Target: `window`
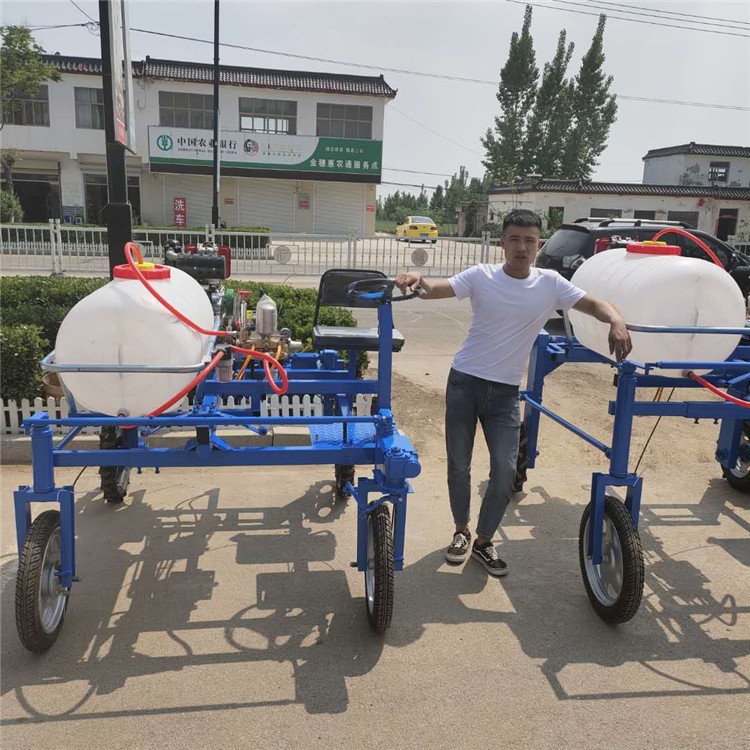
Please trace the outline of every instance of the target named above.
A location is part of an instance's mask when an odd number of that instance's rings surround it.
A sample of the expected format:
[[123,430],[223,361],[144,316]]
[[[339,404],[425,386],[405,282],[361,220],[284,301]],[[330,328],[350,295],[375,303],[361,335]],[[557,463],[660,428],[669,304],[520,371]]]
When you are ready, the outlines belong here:
[[361,139],[372,139],[372,107],[366,106],[329,104],[317,104],[317,136],[325,137]]
[[211,130],[213,126],[214,117],[213,102],[213,95],[175,92],[159,91],[159,98],[160,126],[167,126]]
[[668,211],[668,221],[676,221],[683,222],[693,228],[697,228],[699,213],[697,212],[673,211]]
[[[104,208],[108,201],[108,188],[106,174],[84,174],[84,180],[86,203],[86,222],[104,224]],[[128,200],[132,208],[133,224],[139,224],[141,211],[140,188],[140,181],[138,176],[127,176],[127,188]]]
[[655,211],[641,210],[634,210],[634,219],[649,220],[655,220]]
[[254,98],[239,98],[240,130],[262,133],[297,135],[297,102]]
[[42,85],[35,96],[20,97],[3,103],[3,122],[8,124],[50,127],[48,85]]
[[74,92],[75,103],[76,123],[76,128],[99,129],[104,129],[104,114],[103,89],[75,87]]
[[708,178],[710,182],[718,182],[725,183],[728,181],[728,177],[730,162],[711,162],[709,167]]
[[592,208],[590,214],[590,218],[622,218],[622,209],[596,208]]

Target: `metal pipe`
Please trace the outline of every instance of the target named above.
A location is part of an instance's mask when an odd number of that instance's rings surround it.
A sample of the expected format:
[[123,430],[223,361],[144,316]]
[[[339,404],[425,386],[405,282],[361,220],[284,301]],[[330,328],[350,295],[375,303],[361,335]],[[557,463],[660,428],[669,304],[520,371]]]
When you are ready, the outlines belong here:
[[626,324],[626,328],[631,332],[648,333],[666,333],[689,334],[714,334],[737,335],[750,335],[750,327],[739,328],[725,327],[697,326],[661,326],[630,324]]
[[586,442],[603,452],[607,458],[610,458],[611,448],[592,436],[576,427],[574,425],[533,399],[525,393],[521,393],[521,398],[531,406],[581,438]]

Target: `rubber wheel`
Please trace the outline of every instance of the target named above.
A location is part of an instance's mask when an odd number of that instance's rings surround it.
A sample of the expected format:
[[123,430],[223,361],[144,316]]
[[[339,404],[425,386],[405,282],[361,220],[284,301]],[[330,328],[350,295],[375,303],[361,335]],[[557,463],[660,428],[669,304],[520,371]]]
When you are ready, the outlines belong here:
[[[739,457],[737,463],[732,469],[722,468],[722,475],[733,488],[744,493],[750,493],[750,461],[744,461]],[[739,446],[750,454],[750,421],[744,421]]]
[[528,457],[528,440],[524,423],[520,425],[519,440],[519,446],[517,459],[516,472],[513,485],[513,493],[521,492],[527,479]]
[[368,620],[373,630],[378,633],[386,632],[391,623],[394,601],[394,553],[390,511],[384,503],[368,514],[367,559],[367,569],[365,573],[365,601]]
[[[130,474],[130,467],[103,467],[99,468],[101,480],[101,489],[105,502],[115,504],[123,502],[128,490]],[[116,449],[123,444],[123,439],[116,427],[102,427],[100,434],[100,450]]]
[[347,499],[352,495],[347,487],[347,483],[353,484],[355,476],[355,465],[345,465],[335,464],[335,489],[336,499]]
[[49,649],[55,642],[62,627],[68,604],[68,596],[59,590],[59,580],[56,574],[61,569],[60,515],[57,510],[42,512],[30,526],[19,558],[15,597],[15,610],[17,631],[24,647],[30,651],[40,653]]
[[607,496],[605,500],[604,517],[603,552],[602,565],[595,566],[586,553],[591,505],[587,506],[582,516],[579,533],[579,560],[585,588],[594,610],[606,622],[614,624],[628,622],[637,612],[641,602],[644,584],[644,561],[640,536],[625,505],[615,497]]

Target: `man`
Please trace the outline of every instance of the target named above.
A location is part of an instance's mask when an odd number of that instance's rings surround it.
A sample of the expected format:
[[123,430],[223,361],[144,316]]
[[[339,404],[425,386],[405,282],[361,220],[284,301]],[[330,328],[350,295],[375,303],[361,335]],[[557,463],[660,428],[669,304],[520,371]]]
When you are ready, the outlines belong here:
[[477,265],[447,280],[426,279],[415,273],[399,274],[395,283],[404,294],[420,289],[424,299],[458,298],[471,300],[473,320],[467,337],[454,359],[447,383],[445,424],[448,467],[448,491],[456,531],[445,557],[450,563],[459,564],[467,558],[471,543],[470,529],[471,463],[477,420],[481,423],[490,456],[490,480],[482,502],[471,555],[493,576],[505,576],[509,570],[492,545],[492,538],[499,526],[512,494],[517,459],[520,425],[519,385],[536,337],[554,311],[574,308],[609,325],[610,352],[621,362],[631,351],[631,340],[622,317],[613,306],[584,292],[555,272],[531,267],[539,247],[542,220],[529,210],[513,210],[504,218],[502,242],[506,262],[502,265]]

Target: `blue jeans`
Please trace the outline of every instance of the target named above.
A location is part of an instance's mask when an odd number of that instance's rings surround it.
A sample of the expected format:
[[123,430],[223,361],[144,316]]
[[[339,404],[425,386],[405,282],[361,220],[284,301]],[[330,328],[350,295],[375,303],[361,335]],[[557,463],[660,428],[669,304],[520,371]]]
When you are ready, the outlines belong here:
[[492,538],[499,526],[512,495],[517,461],[520,425],[519,387],[485,380],[451,369],[446,392],[446,417],[445,422],[450,506],[456,525],[468,525],[470,518],[471,486],[471,464],[477,421],[481,423],[490,456],[490,479],[481,507],[476,531],[479,536]]

